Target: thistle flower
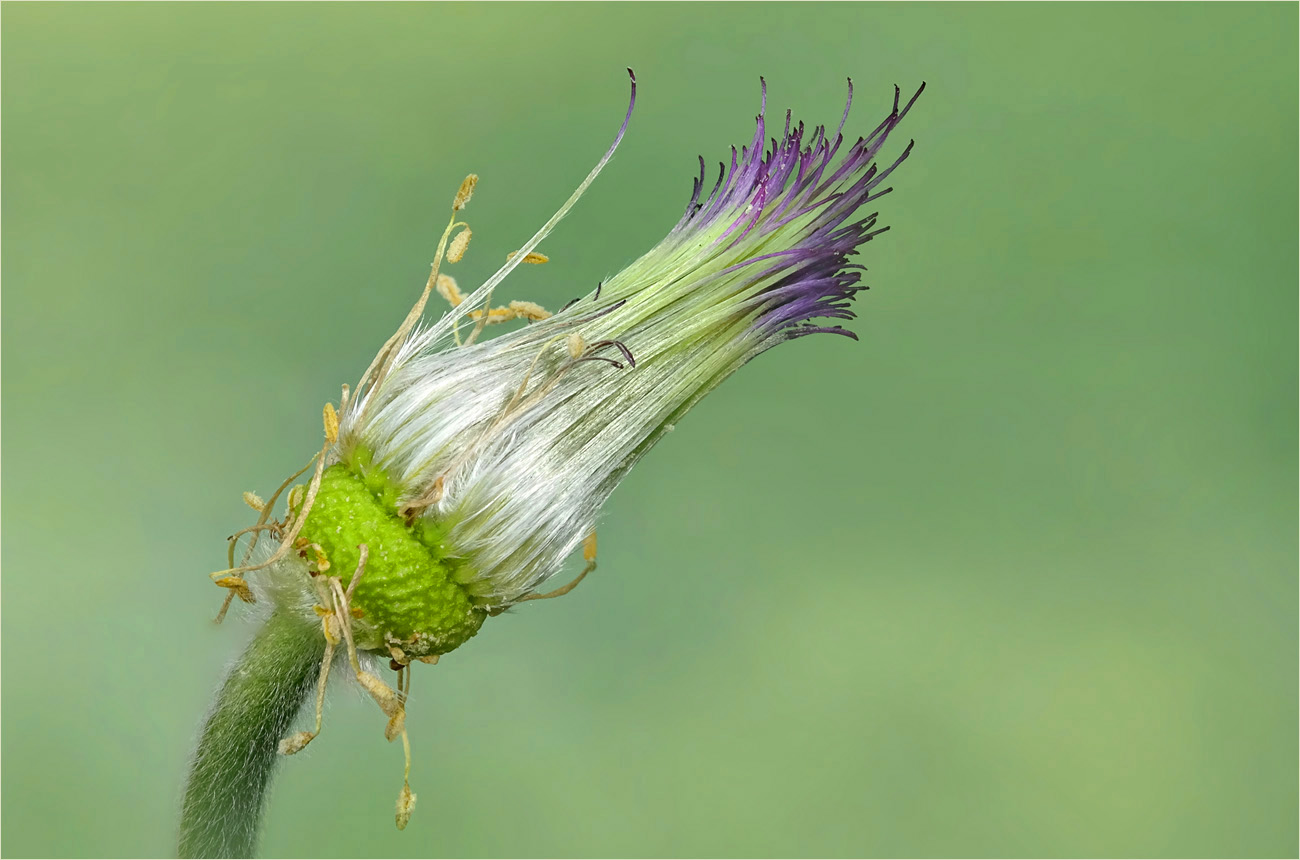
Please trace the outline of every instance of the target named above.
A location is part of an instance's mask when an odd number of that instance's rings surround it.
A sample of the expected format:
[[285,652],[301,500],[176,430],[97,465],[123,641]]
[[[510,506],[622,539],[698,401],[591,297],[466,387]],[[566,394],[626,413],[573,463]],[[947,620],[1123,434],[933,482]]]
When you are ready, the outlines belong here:
[[[281,740],[285,755],[302,749],[320,731],[320,707],[336,646],[345,646],[354,674],[388,716],[387,738],[402,737],[410,767],[404,708],[411,660],[433,661],[473,637],[485,620],[521,602],[567,592],[537,593],[581,545],[589,572],[595,565],[594,531],[601,506],[625,475],[697,401],[747,361],[779,343],[813,333],[854,334],[818,320],[850,320],[863,266],[848,262],[859,246],[888,229],[858,211],[892,190],[883,184],[912,149],[881,170],[875,158],[921,92],[902,105],[897,87],[891,111],[869,135],[847,145],[842,135],[853,93],[833,134],[785,118],[780,140],[768,137],[765,82],[754,138],[726,161],[708,193],[704,158],[685,213],[664,239],[631,265],[552,315],[529,301],[493,306],[502,280],[520,264],[547,261],[537,248],[607,164],[628,127],[637,92],[634,76],[628,112],[612,146],[565,205],[486,282],[467,296],[440,268],[465,256],[472,234],[462,218],[478,179],[471,175],[457,192],[428,282],[419,300],[352,390],[324,410],[325,441],[309,481],[290,491],[283,520],[272,519],[273,508],[295,475],[268,501],[245,497],[260,514],[243,564],[230,566],[212,576],[234,596],[251,602],[260,588],[270,594],[278,615],[321,625],[316,728]],[[399,674],[396,692],[362,662],[381,654]],[[453,305],[437,322],[423,323],[424,306],[435,291]],[[398,803],[398,826],[404,826],[416,799],[405,781]],[[482,333],[490,324],[523,319],[523,327],[486,341]]]

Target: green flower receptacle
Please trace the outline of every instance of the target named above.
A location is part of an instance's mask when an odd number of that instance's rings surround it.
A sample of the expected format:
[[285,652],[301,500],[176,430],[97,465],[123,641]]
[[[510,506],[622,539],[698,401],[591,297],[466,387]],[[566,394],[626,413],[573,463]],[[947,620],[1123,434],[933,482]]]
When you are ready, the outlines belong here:
[[[410,659],[447,654],[474,636],[487,616],[487,610],[476,605],[452,576],[454,566],[433,528],[407,525],[382,493],[377,494],[344,463],[326,469],[300,536],[318,546],[330,565],[317,575],[338,576],[345,588],[349,585],[360,560],[359,546],[365,544],[369,553],[364,573],[351,598],[353,634],[359,649],[387,653],[397,648]],[[313,571],[314,552],[310,549],[303,552]]]

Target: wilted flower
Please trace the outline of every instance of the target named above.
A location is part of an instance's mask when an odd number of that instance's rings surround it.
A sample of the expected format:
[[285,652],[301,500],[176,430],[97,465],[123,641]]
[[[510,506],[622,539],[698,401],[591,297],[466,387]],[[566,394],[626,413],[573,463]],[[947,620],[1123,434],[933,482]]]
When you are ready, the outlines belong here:
[[[885,230],[858,210],[892,190],[883,182],[908,155],[911,144],[886,169],[877,169],[876,156],[921,92],[902,105],[896,87],[891,112],[868,136],[846,145],[841,134],[849,107],[833,133],[785,118],[780,140],[766,136],[766,86],[753,140],[729,157],[709,191],[703,161],[684,215],[664,239],[633,264],[552,315],[528,301],[493,306],[494,292],[516,265],[546,261],[536,248],[608,162],[627,128],[636,96],[633,77],[631,105],[613,145],[562,209],[485,283],[467,297],[439,268],[464,256],[472,234],[460,219],[478,178],[468,178],[457,195],[425,293],[353,390],[325,410],[326,442],[309,483],[292,490],[284,520],[269,519],[276,498],[248,502],[263,513],[252,535],[270,533],[280,548],[259,564],[236,565],[213,576],[234,595],[252,598],[251,570],[269,569],[265,582],[280,609],[320,617],[328,647],[323,673],[328,673],[335,644],[347,643],[354,671],[389,716],[389,738],[404,737],[402,675],[412,658],[432,661],[472,637],[486,618],[530,598],[584,541],[589,570],[594,564],[594,531],[601,506],[623,477],[698,400],[747,361],[780,342],[815,333],[853,334],[815,320],[851,318],[862,267],[848,261],[859,246]],[[360,664],[357,651],[384,655],[400,673],[397,694]],[[435,290],[454,305],[437,323],[421,324],[425,302]],[[485,325],[523,318],[521,329],[483,340]],[[280,750],[295,753],[316,735],[306,731],[285,740]],[[403,825],[415,798],[404,786],[397,817]]]

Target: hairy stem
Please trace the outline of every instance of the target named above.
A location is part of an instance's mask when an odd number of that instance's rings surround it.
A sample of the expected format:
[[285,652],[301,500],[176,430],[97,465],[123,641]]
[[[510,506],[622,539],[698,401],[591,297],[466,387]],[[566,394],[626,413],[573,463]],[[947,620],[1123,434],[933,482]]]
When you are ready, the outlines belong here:
[[325,644],[319,626],[283,613],[274,613],[230,671],[205,722],[192,765],[183,800],[178,851],[180,857],[251,857],[255,850],[264,798],[278,756],[277,746],[317,682]]

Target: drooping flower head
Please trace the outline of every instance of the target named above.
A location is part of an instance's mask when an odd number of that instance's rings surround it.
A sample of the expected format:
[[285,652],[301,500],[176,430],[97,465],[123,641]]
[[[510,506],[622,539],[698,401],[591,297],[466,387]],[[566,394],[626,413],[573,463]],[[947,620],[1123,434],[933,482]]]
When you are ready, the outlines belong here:
[[[502,281],[519,264],[546,260],[536,249],[611,158],[628,126],[637,91],[633,77],[631,101],[614,143],[567,203],[484,284],[467,296],[438,267],[461,259],[471,236],[461,217],[478,178],[470,176],[459,192],[428,283],[419,302],[336,411],[326,406],[326,443],[310,483],[291,494],[285,521],[267,523],[268,505],[259,524],[281,540],[280,549],[265,562],[222,570],[220,582],[246,598],[250,587],[241,574],[262,566],[273,569],[270,586],[281,606],[337,618],[349,647],[390,656],[398,668],[416,658],[432,660],[466,642],[487,618],[531,597],[586,539],[589,561],[595,556],[592,535],[601,506],[625,475],[698,400],[746,362],[779,343],[816,332],[855,336],[834,322],[850,319],[863,267],[850,261],[861,245],[885,231],[869,205],[891,191],[884,183],[911,151],[911,143],[883,170],[875,159],[920,94],[903,103],[896,87],[890,112],[868,135],[848,144],[843,136],[853,92],[834,132],[794,122],[787,111],[779,138],[768,134],[765,82],[754,137],[726,160],[710,188],[703,158],[686,211],[664,239],[623,270],[553,315],[528,302],[492,305]],[[434,323],[422,323],[425,302],[435,290],[452,302],[452,310]],[[514,318],[527,324],[495,338],[481,338],[486,324]],[[382,682],[362,680],[384,705]]]

